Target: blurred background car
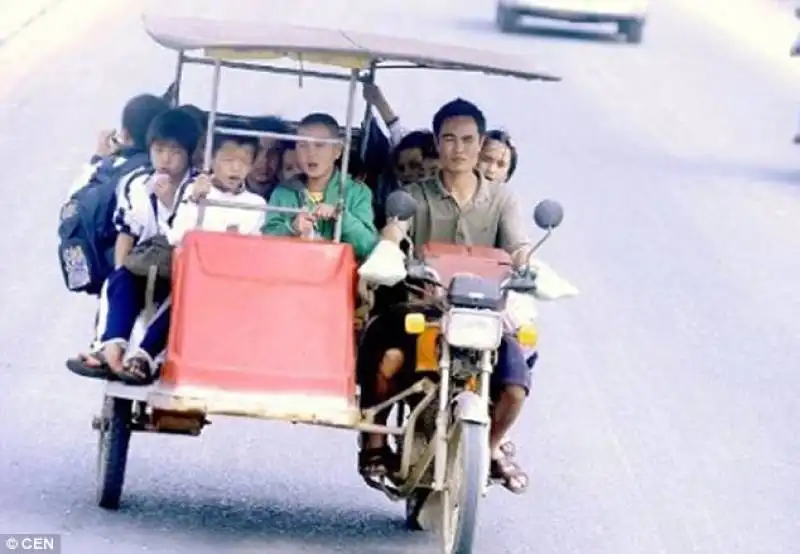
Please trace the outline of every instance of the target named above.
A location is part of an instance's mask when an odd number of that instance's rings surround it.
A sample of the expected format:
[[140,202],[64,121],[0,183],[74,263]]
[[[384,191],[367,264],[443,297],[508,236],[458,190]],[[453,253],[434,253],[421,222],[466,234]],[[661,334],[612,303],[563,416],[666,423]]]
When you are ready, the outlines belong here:
[[496,25],[501,32],[510,32],[517,28],[520,19],[526,16],[554,20],[578,23],[616,23],[618,33],[622,34],[628,43],[637,44],[642,42],[645,23],[650,0],[497,0],[496,13]]

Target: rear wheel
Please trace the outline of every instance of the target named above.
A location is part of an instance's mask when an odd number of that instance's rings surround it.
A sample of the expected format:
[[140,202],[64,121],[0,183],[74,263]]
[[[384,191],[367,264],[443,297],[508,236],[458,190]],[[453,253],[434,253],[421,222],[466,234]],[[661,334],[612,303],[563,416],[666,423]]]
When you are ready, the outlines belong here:
[[487,479],[486,463],[489,459],[488,450],[488,426],[476,422],[459,421],[454,424],[458,426],[449,444],[447,476],[447,484],[443,500],[443,544],[442,553],[447,554],[472,554],[477,522],[478,507]]
[[625,36],[626,42],[633,44],[640,44],[643,39],[644,20],[626,20],[618,22],[618,29],[619,33]]
[[99,435],[98,448],[96,493],[98,505],[106,509],[115,510],[119,508],[124,482],[131,431],[132,400],[105,396],[101,417],[99,421]]
[[514,12],[508,8],[498,4],[496,11],[496,25],[499,30],[505,34],[514,30],[519,16]]

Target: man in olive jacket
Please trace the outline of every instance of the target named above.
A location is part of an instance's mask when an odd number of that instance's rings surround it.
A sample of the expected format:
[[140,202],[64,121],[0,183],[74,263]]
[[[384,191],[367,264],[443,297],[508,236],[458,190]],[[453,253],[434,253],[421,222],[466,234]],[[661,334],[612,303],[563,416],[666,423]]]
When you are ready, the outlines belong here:
[[[315,142],[299,139],[296,148],[297,162],[303,177],[277,185],[269,201],[269,206],[304,209],[301,214],[268,213],[262,232],[269,235],[286,236],[305,236],[316,235],[329,240],[334,238],[337,207],[340,197],[340,172],[335,165],[342,153],[342,144],[334,142],[340,135],[338,122],[330,114],[314,113],[302,119],[299,124],[297,134],[301,137],[327,140],[331,142]],[[342,241],[352,246],[358,259],[363,260],[369,255],[380,239],[374,223],[372,193],[366,185],[346,176],[343,188]]]

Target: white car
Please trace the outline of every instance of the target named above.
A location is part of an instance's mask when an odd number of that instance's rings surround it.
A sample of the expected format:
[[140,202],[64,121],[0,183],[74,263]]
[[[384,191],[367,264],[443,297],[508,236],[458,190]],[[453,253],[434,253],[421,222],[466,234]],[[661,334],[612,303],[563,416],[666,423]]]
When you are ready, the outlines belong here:
[[501,32],[510,32],[515,28],[519,19],[525,16],[580,23],[615,23],[619,33],[623,35],[629,43],[637,44],[641,42],[649,4],[649,0],[497,0],[496,23]]

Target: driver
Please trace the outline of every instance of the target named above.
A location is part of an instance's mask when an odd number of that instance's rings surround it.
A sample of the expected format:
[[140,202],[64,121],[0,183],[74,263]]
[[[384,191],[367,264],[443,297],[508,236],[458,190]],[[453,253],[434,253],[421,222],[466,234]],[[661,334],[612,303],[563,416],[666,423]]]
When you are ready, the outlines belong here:
[[[485,117],[477,106],[460,98],[443,105],[434,116],[432,127],[435,136],[441,170],[435,178],[408,186],[407,190],[418,202],[417,212],[410,223],[409,236],[417,249],[429,242],[464,244],[502,248],[511,255],[515,263],[524,263],[532,245],[517,207],[519,201],[503,183],[491,184],[476,170],[486,131]],[[404,332],[405,310],[397,304],[381,311],[366,330],[359,352],[358,372],[365,406],[379,404],[401,390],[400,384],[413,377],[416,339]],[[499,350],[498,359],[491,383],[493,405],[490,444],[492,454],[491,475],[514,493],[523,493],[528,485],[528,477],[513,458],[513,452],[500,448],[504,437],[519,416],[531,384],[531,372],[521,347],[513,337],[505,336]],[[368,434],[359,456],[359,467],[362,474],[374,477],[396,470],[397,458],[388,446],[384,435]],[[404,222],[389,222],[383,231],[383,238],[399,244],[405,236]],[[383,411],[379,424],[385,424],[388,414]]]

